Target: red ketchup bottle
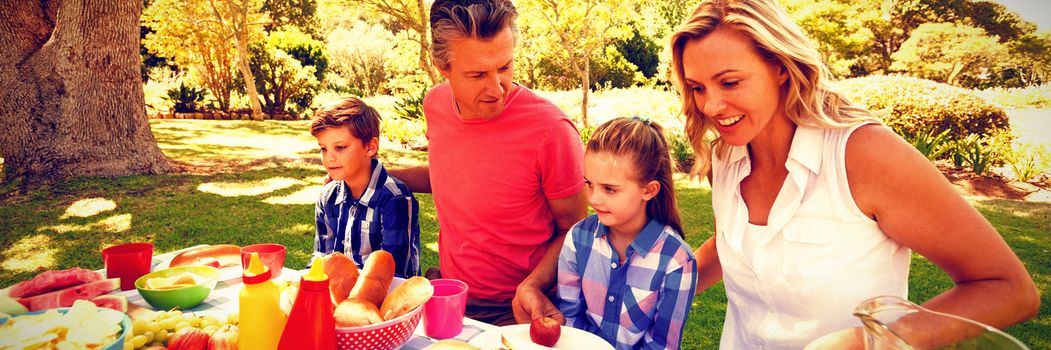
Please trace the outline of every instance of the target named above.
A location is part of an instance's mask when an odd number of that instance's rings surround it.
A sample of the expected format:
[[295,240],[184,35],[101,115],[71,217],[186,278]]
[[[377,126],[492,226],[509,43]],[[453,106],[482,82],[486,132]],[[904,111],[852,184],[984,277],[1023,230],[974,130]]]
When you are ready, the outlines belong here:
[[334,310],[329,290],[329,278],[323,271],[323,259],[315,258],[308,273],[301,278],[300,287],[278,345],[278,350],[336,350],[335,322],[333,314]]

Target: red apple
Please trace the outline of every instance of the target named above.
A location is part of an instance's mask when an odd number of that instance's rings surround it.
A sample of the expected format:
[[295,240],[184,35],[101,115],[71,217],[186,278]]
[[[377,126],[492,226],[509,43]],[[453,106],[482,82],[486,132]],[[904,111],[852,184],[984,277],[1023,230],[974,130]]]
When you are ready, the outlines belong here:
[[553,347],[558,342],[561,331],[561,324],[556,320],[546,316],[532,320],[530,328],[530,337],[533,342],[537,344],[549,347]]
[[167,348],[171,350],[206,350],[211,337],[202,330],[191,327],[187,327],[178,331],[169,338]]

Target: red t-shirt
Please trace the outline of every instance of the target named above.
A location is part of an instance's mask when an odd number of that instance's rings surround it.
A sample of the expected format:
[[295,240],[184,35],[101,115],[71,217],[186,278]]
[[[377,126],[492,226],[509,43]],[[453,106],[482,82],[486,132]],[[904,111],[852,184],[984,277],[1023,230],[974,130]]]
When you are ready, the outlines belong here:
[[579,192],[583,186],[583,147],[576,127],[559,108],[525,88],[518,86],[508,95],[503,113],[492,119],[462,120],[448,82],[430,90],[423,102],[429,143],[429,173],[439,225],[439,262],[443,277],[463,280],[469,284],[469,297],[499,302],[509,302],[514,296],[517,287],[535,267],[548,248],[556,224],[546,200],[564,198]]

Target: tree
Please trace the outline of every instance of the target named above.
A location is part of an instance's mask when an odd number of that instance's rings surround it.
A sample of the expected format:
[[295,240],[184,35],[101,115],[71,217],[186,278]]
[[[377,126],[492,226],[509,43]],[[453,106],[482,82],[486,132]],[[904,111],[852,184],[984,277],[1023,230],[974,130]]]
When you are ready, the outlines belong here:
[[866,74],[870,62],[868,53],[873,51],[872,43],[873,39],[873,32],[864,26],[867,21],[871,21],[879,16],[878,8],[866,8],[855,6],[845,2],[834,0],[789,0],[783,2],[792,18],[806,33],[816,46],[833,74],[838,77],[843,77]]
[[236,51],[217,21],[212,20],[213,13],[205,2],[181,0],[156,0],[143,12],[142,23],[153,30],[146,37],[142,44],[152,52],[169,57],[179,66],[188,69],[189,74],[207,88],[222,110],[229,110],[231,93],[234,88]]
[[517,22],[522,25],[536,26],[532,31],[540,36],[540,43],[546,47],[556,47],[560,49],[550,53],[551,57],[571,67],[581,81],[582,98],[581,117],[584,127],[588,127],[587,108],[590,85],[591,58],[603,51],[608,44],[615,40],[625,39],[632,34],[629,22],[634,13],[638,12],[631,2],[616,0],[584,0],[572,1],[548,0],[529,0],[520,2],[519,13],[523,18]]
[[244,79],[254,120],[259,120],[263,119],[257,88],[250,67],[248,49],[251,44],[251,33],[253,28],[264,24],[263,15],[258,12],[262,5],[258,0],[209,0],[208,2],[214,15],[213,20],[219,23],[225,37],[233,40],[237,52],[238,62],[237,66]]
[[1023,85],[1029,86],[1051,81],[1051,32],[1037,32],[1039,33],[1029,34],[1018,38],[1009,43],[1010,57],[1010,64],[1021,73],[1021,77]]
[[4,44],[0,51],[0,120],[7,130],[0,134],[0,152],[4,157],[5,181],[21,180],[20,189],[27,191],[46,183],[74,176],[118,176],[134,174],[155,174],[170,171],[172,167],[157,145],[145,114],[140,68],[139,43],[139,19],[142,9],[142,0],[91,1],[87,0],[39,1],[20,0],[0,2],[0,39]]
[[366,7],[374,13],[377,17],[385,19],[387,27],[394,32],[405,30],[412,34],[409,38],[419,44],[418,59],[419,69],[425,72],[432,85],[441,80],[434,68],[430,58],[429,11],[430,1],[418,0],[347,0],[352,4]]
[[894,62],[890,68],[893,70],[906,71],[920,77],[955,85],[961,74],[976,73],[994,68],[1000,58],[1007,54],[1006,47],[999,43],[996,37],[987,35],[983,29],[951,23],[926,23],[919,26],[910,37],[892,57]]

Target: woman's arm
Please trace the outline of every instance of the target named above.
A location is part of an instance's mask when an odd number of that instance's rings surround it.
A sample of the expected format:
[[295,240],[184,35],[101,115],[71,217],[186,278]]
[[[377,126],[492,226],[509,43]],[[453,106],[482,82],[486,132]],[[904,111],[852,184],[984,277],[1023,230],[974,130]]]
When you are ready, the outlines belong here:
[[944,270],[955,283],[953,287],[924,303],[927,308],[975,320],[1001,329],[1034,317],[1038,310],[1040,301],[1037,289],[1022,263],[991,224],[955,190],[938,169],[890,129],[882,126],[865,126],[858,129],[849,139],[846,150],[846,170],[851,193],[862,212],[875,220],[888,237],[920,254]]
[[715,233],[693,252],[697,260],[697,278],[696,293],[700,293],[718,282],[722,279],[722,271],[715,242],[717,233]]

